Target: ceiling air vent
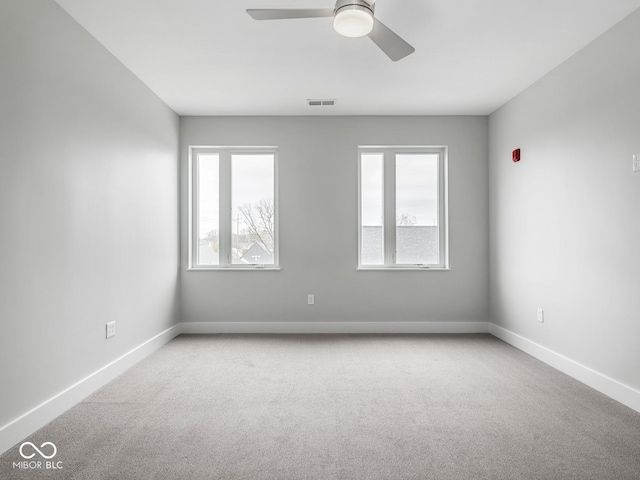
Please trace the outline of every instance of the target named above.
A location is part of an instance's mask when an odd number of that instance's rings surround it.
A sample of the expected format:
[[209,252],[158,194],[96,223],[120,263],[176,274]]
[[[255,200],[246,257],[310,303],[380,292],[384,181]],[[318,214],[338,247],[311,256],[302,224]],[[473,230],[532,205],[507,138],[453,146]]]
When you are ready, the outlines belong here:
[[336,100],[334,99],[307,99],[307,101],[308,105],[313,106],[331,106],[335,105]]

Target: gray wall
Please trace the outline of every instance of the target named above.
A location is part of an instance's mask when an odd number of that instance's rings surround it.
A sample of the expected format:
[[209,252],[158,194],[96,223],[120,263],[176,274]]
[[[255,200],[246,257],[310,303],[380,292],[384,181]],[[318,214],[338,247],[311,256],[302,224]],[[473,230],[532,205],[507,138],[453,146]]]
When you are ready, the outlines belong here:
[[[491,319],[496,323],[541,345],[636,389],[640,389],[640,173],[632,173],[632,155],[640,153],[640,12],[636,12],[490,116]],[[511,163],[511,150],[522,148],[522,161],[518,164]],[[544,325],[536,322],[536,308],[544,308],[546,317]]]
[[[0,5],[0,381],[0,427],[172,325],[176,320],[176,290],[178,266],[178,170],[179,118],[52,0],[1,0]],[[117,320],[117,336],[105,341],[105,322]]]
[[[487,117],[183,117],[181,121],[182,219],[181,320],[187,322],[284,321],[486,321],[488,317],[488,220]],[[357,145],[449,145],[450,272],[357,272]],[[279,147],[280,251],[282,271],[231,271],[187,272],[187,158],[189,145],[275,145]],[[307,293],[315,293],[315,307],[307,306]]]

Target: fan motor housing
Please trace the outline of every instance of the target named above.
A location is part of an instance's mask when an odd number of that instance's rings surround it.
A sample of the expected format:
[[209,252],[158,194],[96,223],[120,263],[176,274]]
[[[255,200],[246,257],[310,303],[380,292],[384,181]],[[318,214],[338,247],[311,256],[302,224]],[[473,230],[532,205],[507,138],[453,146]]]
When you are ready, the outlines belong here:
[[345,8],[358,9],[364,9],[368,11],[373,15],[375,7],[375,4],[370,4],[364,0],[337,0],[334,10],[336,14],[341,10]]

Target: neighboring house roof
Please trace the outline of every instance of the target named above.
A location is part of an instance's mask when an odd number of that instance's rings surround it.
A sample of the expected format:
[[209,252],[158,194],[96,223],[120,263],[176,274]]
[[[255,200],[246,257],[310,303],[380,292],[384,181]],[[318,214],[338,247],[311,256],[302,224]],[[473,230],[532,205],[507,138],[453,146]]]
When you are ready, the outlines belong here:
[[260,243],[254,242],[245,252],[241,259],[242,260],[250,264],[273,264],[273,256],[266,251]]

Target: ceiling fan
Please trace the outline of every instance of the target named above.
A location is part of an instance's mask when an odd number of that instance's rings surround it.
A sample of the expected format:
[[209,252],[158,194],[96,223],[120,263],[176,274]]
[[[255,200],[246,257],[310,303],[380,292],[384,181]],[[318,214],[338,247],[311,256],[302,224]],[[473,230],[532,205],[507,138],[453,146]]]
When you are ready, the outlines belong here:
[[374,17],[375,0],[337,0],[334,8],[318,9],[248,9],[247,13],[256,20],[298,19],[303,18],[334,17],[334,29],[342,35],[349,37],[359,37],[367,35],[393,62],[397,61],[413,53],[416,49],[409,44]]

